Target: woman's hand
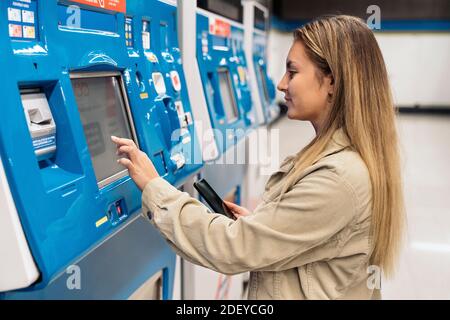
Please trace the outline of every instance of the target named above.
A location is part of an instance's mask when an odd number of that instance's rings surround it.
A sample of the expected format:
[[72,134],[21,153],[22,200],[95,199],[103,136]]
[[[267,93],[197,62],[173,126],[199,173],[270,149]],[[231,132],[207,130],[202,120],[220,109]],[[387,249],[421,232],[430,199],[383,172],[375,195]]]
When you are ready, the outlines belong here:
[[128,169],[130,177],[132,178],[141,191],[144,189],[148,182],[160,176],[159,175],[155,168],[153,164],[146,154],[138,149],[136,145],[133,140],[111,136],[112,141],[117,145],[117,154],[120,156],[125,156],[129,158],[120,158],[117,162],[119,163]]
[[251,213],[250,211],[245,208],[228,201],[224,201],[225,204],[231,212],[236,218],[237,219],[240,217],[250,215]]

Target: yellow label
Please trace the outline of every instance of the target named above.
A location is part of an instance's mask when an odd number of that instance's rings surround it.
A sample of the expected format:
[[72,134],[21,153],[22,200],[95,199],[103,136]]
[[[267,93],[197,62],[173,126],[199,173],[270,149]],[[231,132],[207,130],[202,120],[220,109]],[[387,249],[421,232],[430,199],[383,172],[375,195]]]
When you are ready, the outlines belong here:
[[158,60],[155,54],[152,53],[148,55],[148,60],[153,63],[157,63],[158,61]]
[[238,67],[238,72],[241,84],[245,84],[246,82],[246,73],[245,69],[241,66]]
[[99,219],[96,223],[96,227],[98,228],[99,227],[108,221],[108,220],[107,216],[102,217],[100,220]]
[[141,99],[147,99],[148,97],[148,93],[141,93],[140,96]]

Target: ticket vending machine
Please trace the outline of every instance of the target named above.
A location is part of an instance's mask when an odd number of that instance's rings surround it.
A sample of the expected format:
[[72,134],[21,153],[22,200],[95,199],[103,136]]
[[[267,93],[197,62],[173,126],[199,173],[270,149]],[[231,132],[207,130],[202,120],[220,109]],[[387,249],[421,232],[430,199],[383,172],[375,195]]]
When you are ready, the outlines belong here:
[[243,0],[244,16],[245,36],[244,44],[246,57],[248,62],[249,72],[252,78],[251,84],[252,98],[258,111],[259,119],[260,123],[270,124],[279,117],[280,113],[279,107],[275,103],[275,86],[268,74],[267,61],[267,54],[268,22],[269,14],[268,9],[258,2],[251,0]]
[[[143,103],[142,95],[143,91],[138,82],[140,64],[130,57],[126,41],[125,1],[116,1],[114,7],[94,7],[81,0],[69,1],[7,0],[0,3],[2,52],[0,56],[0,64],[10,77],[1,77],[2,115],[9,120],[0,129],[0,154],[2,162],[0,169],[0,196],[6,199],[6,210],[0,211],[2,226],[0,252],[11,253],[10,246],[20,247],[20,253],[2,263],[0,278],[0,299],[85,299],[170,298],[173,286],[175,256],[162,237],[141,215],[141,193],[126,172],[116,161],[115,147],[110,140],[111,135],[131,138],[150,156],[160,174],[173,183],[180,183],[198,170],[202,164],[177,166],[177,158],[170,159],[175,152],[167,150],[166,132],[156,128],[167,124],[167,118],[151,111],[152,106]],[[178,136],[174,143],[181,141],[186,136]]]
[[[193,119],[193,114],[188,94],[188,87],[185,79],[177,31],[178,25],[177,1],[160,1],[154,0],[148,1],[128,0],[127,5],[126,29],[130,34],[125,38],[130,58],[135,59],[140,67],[140,85],[145,103],[151,105],[153,113],[163,113],[166,118],[166,124],[156,123],[156,130],[160,132],[167,130],[171,132],[180,131],[180,145],[174,146],[168,141],[168,149],[172,146],[174,151],[179,150],[180,146],[191,151],[190,155],[178,157],[176,152],[170,158],[181,163],[176,167],[197,166],[203,163],[203,158]],[[175,273],[174,298],[181,298],[181,260],[178,258]],[[185,191],[191,191],[193,180],[189,180],[187,184],[176,183],[176,186],[180,187]]]
[[[245,176],[246,138],[256,123],[255,111],[249,94],[246,70],[246,61],[240,58],[240,51],[238,45],[242,38],[243,26],[240,22],[242,15],[242,8],[239,2],[213,1],[200,1],[195,14],[195,20],[197,33],[196,42],[196,54],[201,83],[201,89],[204,95],[219,151],[221,156],[216,162],[205,164],[203,175],[222,197],[231,196],[230,200],[239,202],[240,194],[240,187]],[[234,10],[223,10],[223,8],[229,8]]]
[[[257,124],[255,112],[249,88],[246,60],[243,53],[242,44],[243,39],[242,8],[239,1],[198,1],[198,8],[196,2],[182,1],[179,4],[179,14],[182,54],[185,75],[189,84],[189,94],[193,109],[194,118],[203,124],[203,132],[202,151],[205,164],[200,176],[206,179],[221,197],[239,204],[241,200],[241,186],[246,176],[246,146],[248,134]],[[184,267],[186,283],[184,297],[198,299],[214,299],[241,298],[242,288],[242,276],[229,277],[209,270],[186,263]],[[212,156],[208,139],[205,129],[212,129],[217,149],[216,157]],[[196,33],[191,32],[195,26]]]
[[130,59],[134,60],[136,68],[134,76],[140,90],[139,95],[142,104],[149,115],[149,120],[153,125],[163,144],[161,152],[166,168],[176,173],[168,176],[168,181],[179,187],[194,173],[202,167],[203,163],[200,150],[199,142],[196,135],[191,108],[187,92],[187,87],[180,58],[176,27],[176,6],[169,3],[161,3],[155,0],[149,1],[127,0],[127,14],[125,22],[125,41]]
[[222,154],[236,145],[237,141],[245,137],[245,130],[252,125],[251,115],[252,111],[250,97],[242,94],[238,68],[240,66],[232,49],[232,39],[231,35],[232,25],[237,29],[241,27],[238,23],[209,11],[199,8],[196,17],[197,41],[197,59],[204,92],[208,105],[211,121],[216,132],[216,141]]
[[[247,173],[245,182],[242,187],[245,198],[242,204],[249,209],[254,210],[261,200],[261,195],[264,191],[265,185],[271,173],[278,168],[279,163],[278,154],[278,149],[279,145],[278,136],[275,131],[270,130],[272,123],[280,116],[280,110],[275,101],[275,85],[268,75],[267,70],[267,44],[269,23],[268,22],[269,14],[267,9],[257,1],[243,0],[243,17],[245,29],[244,34],[244,49],[247,60],[250,77],[250,85],[252,97],[258,117],[258,121],[261,126],[257,129],[257,139],[258,143],[252,143],[249,147],[249,154],[258,156],[251,158],[255,161],[249,161],[247,168]],[[251,135],[250,140],[255,138]],[[257,144],[257,150],[254,149]]]
[[232,54],[232,59],[235,63],[239,81],[237,83],[243,106],[249,120],[251,127],[255,128],[259,126],[257,119],[256,107],[253,103],[251,95],[247,62],[245,55],[244,46],[244,29],[240,26],[233,25],[235,26],[231,26],[230,43],[231,50]]

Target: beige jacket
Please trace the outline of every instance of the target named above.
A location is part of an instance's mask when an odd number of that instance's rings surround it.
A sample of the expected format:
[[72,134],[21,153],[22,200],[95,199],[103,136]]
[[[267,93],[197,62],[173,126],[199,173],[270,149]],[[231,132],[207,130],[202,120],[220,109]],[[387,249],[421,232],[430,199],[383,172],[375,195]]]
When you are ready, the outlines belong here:
[[179,255],[193,263],[227,274],[236,274],[250,271],[249,299],[367,299],[380,298],[379,291],[370,290],[366,283],[369,276],[367,269],[371,247],[369,235],[371,216],[371,185],[367,168],[360,157],[349,145],[349,140],[342,130],[338,130],[320,160],[305,171],[296,185],[285,193],[275,212],[274,207],[286,176],[293,166],[293,157],[288,157],[268,181],[262,202],[250,216],[240,218],[235,221],[219,214],[211,213],[201,202],[178,190],[161,178],[153,179],[146,187],[142,195],[143,211]]

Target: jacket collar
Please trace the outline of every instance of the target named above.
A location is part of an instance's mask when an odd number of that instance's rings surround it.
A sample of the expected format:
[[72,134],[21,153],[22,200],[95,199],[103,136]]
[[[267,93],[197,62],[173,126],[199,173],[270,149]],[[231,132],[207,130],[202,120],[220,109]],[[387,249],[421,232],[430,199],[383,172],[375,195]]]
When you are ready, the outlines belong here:
[[[347,135],[342,128],[336,130],[327,146],[320,157],[320,159],[330,155],[341,151],[351,145],[350,141]],[[291,155],[284,159],[280,166],[278,172],[287,172],[291,170],[294,164],[294,160],[296,159],[296,155]]]
[[325,157],[343,150],[344,149],[351,146],[351,144],[348,136],[342,128],[338,128],[334,133],[330,141],[325,149],[322,154],[321,158]]

